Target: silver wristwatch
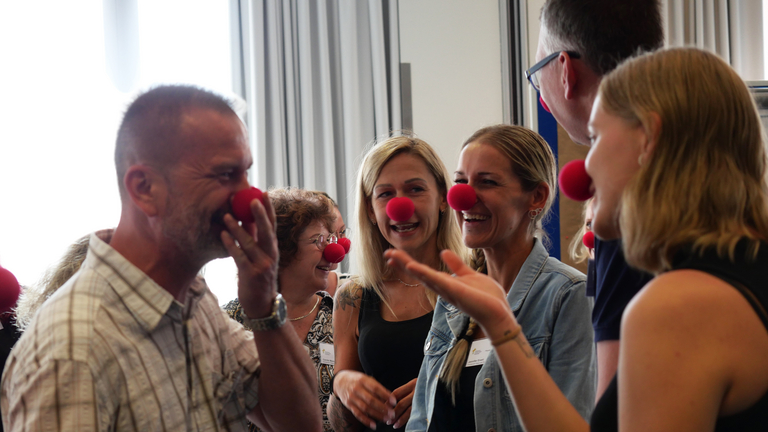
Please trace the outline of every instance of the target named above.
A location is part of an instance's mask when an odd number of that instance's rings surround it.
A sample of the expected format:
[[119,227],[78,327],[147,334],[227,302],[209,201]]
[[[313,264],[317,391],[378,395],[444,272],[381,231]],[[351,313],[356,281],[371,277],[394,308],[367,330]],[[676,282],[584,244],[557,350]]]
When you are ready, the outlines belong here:
[[286,304],[281,294],[278,294],[273,302],[272,314],[264,318],[249,318],[242,310],[242,315],[244,320],[244,324],[253,331],[263,331],[276,329],[280,327],[286,322],[287,312]]

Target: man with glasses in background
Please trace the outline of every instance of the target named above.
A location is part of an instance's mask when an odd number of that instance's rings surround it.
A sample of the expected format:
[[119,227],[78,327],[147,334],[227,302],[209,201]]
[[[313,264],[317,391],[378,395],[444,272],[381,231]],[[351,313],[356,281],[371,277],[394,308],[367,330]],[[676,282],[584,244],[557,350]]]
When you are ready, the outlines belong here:
[[[662,47],[664,38],[659,4],[657,0],[548,0],[542,8],[540,18],[541,25],[536,56],[537,63],[525,73],[529,81],[539,93],[542,104],[564,128],[574,142],[585,145],[591,144],[587,126],[596,94],[602,78],[624,60],[643,51],[651,51]],[[651,279],[651,275],[639,272],[628,267],[623,256],[620,240],[607,242],[595,240],[595,303],[593,313],[593,324],[598,357],[598,379],[597,398],[599,398],[616,373],[618,361],[621,315],[630,299]]]

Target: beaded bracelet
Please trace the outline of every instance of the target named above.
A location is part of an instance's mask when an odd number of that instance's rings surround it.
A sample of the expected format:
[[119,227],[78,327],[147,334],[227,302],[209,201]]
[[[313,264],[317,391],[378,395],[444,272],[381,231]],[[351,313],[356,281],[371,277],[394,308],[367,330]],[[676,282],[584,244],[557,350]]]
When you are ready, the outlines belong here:
[[497,347],[503,344],[516,338],[520,334],[522,330],[522,326],[518,325],[514,330],[510,330],[506,332],[500,337],[491,341],[492,346]]

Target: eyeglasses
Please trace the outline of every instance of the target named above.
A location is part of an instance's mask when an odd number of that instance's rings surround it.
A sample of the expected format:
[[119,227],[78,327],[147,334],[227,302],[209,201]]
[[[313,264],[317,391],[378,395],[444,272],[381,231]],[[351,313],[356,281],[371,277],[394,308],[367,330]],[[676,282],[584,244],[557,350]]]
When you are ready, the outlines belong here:
[[545,66],[554,59],[556,58],[563,52],[567,53],[571,57],[576,59],[580,59],[580,54],[576,52],[572,51],[557,51],[547,56],[530,68],[525,71],[525,75],[528,80],[531,84],[536,90],[536,91],[540,91],[540,86],[539,79],[537,73]]
[[348,228],[338,232],[338,238],[346,238],[348,237],[350,233],[350,229]]
[[338,240],[337,236],[332,234],[327,237],[321,234],[321,235],[311,239],[310,240],[311,243],[315,244],[315,245],[319,251],[323,251],[329,243],[336,243]]

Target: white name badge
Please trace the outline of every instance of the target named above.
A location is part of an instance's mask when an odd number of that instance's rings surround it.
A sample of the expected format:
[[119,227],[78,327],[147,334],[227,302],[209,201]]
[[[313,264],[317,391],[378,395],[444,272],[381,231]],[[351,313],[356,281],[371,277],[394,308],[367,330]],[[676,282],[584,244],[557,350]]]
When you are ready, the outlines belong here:
[[321,364],[334,365],[335,361],[334,352],[334,348],[333,344],[325,343],[319,343],[320,357]]
[[474,340],[470,348],[467,360],[465,367],[471,367],[480,365],[484,364],[488,356],[492,352],[493,348],[488,338],[482,338],[484,339]]

